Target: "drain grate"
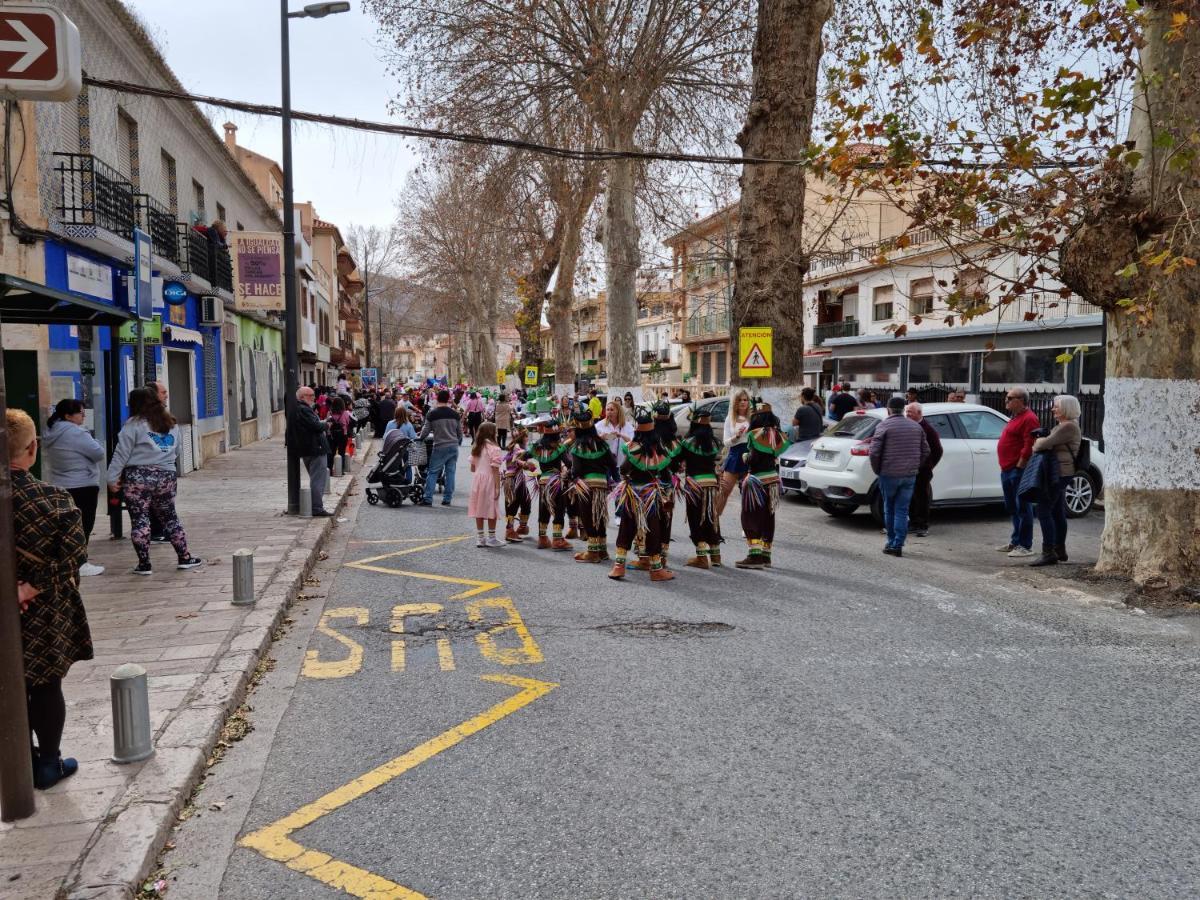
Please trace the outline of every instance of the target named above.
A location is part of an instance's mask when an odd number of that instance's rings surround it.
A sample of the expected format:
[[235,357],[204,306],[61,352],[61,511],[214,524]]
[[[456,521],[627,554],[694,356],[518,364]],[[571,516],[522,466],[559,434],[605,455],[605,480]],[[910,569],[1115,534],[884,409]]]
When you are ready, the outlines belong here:
[[616,623],[595,627],[599,631],[611,635],[640,637],[707,636],[735,631],[735,626],[720,622],[689,622],[667,619],[669,620]]

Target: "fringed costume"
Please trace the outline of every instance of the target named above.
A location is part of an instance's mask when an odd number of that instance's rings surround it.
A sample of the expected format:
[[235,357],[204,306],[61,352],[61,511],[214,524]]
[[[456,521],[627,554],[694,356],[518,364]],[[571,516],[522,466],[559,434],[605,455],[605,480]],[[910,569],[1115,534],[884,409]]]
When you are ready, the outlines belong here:
[[576,561],[594,563],[608,560],[607,539],[607,503],[610,484],[610,474],[616,471],[615,459],[607,444],[597,433],[591,412],[585,405],[574,414],[574,437],[569,450],[573,481],[571,492],[575,514],[587,543],[587,550],[575,554]]
[[669,472],[673,459],[662,451],[655,433],[653,420],[648,412],[638,414],[633,444],[621,447],[626,457],[621,467],[622,480],[614,495],[622,514],[617,538],[614,565],[608,576],[614,579],[625,578],[627,554],[638,542],[644,567],[649,569],[652,582],[670,580],[675,577],[666,566],[662,556],[665,542],[663,489],[661,480],[664,472]]
[[660,487],[662,494],[663,516],[663,538],[662,557],[666,565],[673,528],[673,519],[675,507],[675,496],[678,485],[676,474],[681,445],[677,435],[677,425],[667,402],[660,402],[654,409],[654,429],[662,453],[671,459],[671,464],[659,475]]
[[741,524],[749,545],[749,552],[746,558],[734,564],[739,568],[750,569],[765,568],[771,566],[771,549],[774,537],[776,508],[780,497],[780,488],[777,459],[790,445],[781,432],[779,421],[767,404],[761,404],[751,416],[746,455],[747,471],[741,482],[741,495],[742,501]]
[[[563,528],[569,504],[570,473],[567,456],[567,448],[561,443],[559,425],[555,419],[538,423],[540,437],[531,452],[538,466],[539,528],[538,549],[570,550],[571,546],[563,537]],[[553,523],[553,539],[546,534]]]
[[506,526],[505,540],[512,543],[522,542],[529,531],[528,522],[531,510],[533,492],[531,486],[531,480],[536,485],[537,464],[526,447],[527,431],[518,425],[512,432],[510,447],[502,459],[501,476],[505,504]]
[[705,569],[721,565],[720,545],[722,540],[716,506],[719,489],[717,466],[720,450],[712,430],[710,412],[706,409],[694,412],[688,436],[680,444],[678,460],[684,469],[680,477],[680,493],[684,499],[690,536],[695,548],[695,555],[687,561],[686,566]]

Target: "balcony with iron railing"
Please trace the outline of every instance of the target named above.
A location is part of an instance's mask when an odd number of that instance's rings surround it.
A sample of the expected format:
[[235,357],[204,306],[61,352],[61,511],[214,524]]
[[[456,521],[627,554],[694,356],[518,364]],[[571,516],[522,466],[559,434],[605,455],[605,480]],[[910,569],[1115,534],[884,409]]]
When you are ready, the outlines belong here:
[[64,226],[90,226],[103,229],[130,241],[137,219],[134,188],[127,178],[102,161],[89,154],[55,153],[60,188],[58,210]]
[[212,284],[212,277],[208,242],[205,236],[186,223],[178,223],[177,230],[179,245],[178,263],[183,271]]
[[657,362],[663,362],[662,356],[659,351],[649,350],[641,350],[641,363],[647,365]]
[[724,334],[729,334],[729,314],[727,310],[702,314],[694,314],[688,318],[686,330],[687,337],[700,337]]
[[152,237],[153,253],[174,263],[179,263],[179,229],[175,216],[160,203],[148,194],[140,193],[135,195],[138,226]]
[[822,346],[826,340],[833,338],[853,337],[858,336],[860,323],[854,320],[841,321],[814,325],[813,329],[812,346],[817,347]]
[[209,243],[210,254],[209,263],[212,276],[211,281],[213,287],[233,294],[233,271],[231,258],[228,248]]
[[929,245],[939,242],[963,244],[979,238],[979,233],[996,223],[997,215],[985,214],[979,217],[973,226],[962,228],[952,236],[930,226],[910,230],[900,235],[865,245],[853,247],[837,252],[819,252],[814,254],[810,267],[809,275],[878,264],[882,256],[891,257],[929,250]]

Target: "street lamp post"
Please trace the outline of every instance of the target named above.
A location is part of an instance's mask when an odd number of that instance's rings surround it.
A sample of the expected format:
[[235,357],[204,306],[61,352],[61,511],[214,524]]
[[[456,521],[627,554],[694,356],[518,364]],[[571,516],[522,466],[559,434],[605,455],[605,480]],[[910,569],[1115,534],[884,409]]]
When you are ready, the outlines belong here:
[[[297,12],[289,12],[288,0],[281,0],[282,136],[284,269],[285,291],[285,409],[289,424],[297,401],[296,394],[299,388],[299,310],[295,256],[294,189],[293,185],[289,18],[322,18],[328,15],[349,12],[350,2],[327,2],[310,4]],[[300,458],[289,450],[287,457],[287,510],[290,515],[299,514],[300,478]]]

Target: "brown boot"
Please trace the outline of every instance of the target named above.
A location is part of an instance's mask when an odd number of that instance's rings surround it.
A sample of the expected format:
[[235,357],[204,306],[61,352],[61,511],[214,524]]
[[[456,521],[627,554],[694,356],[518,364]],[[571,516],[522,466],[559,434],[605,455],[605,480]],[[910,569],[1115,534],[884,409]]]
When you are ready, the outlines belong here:
[[650,580],[653,582],[657,582],[673,580],[675,577],[674,572],[664,567],[650,571]]
[[575,561],[586,563],[594,563],[601,562],[603,558],[599,553],[589,550],[575,553],[574,556]]
[[616,580],[620,580],[624,578],[626,574],[626,565],[621,562],[616,562],[608,574],[608,578]]
[[552,545],[550,539],[545,535],[539,535],[537,545],[537,549],[551,549]]
[[711,567],[722,567],[721,555],[719,551],[714,550],[710,550],[708,557],[709,561]]
[[568,540],[572,540],[579,539],[580,536],[575,526],[572,525],[567,531],[564,538]]
[[685,565],[687,566],[706,570],[711,568],[709,558],[704,555],[697,555],[688,559]]
[[737,561],[735,564],[736,567],[742,569],[759,569],[766,568],[766,563],[763,557],[758,554],[751,553],[745,559]]
[[641,571],[648,571],[650,568],[650,562],[648,557],[644,556],[639,556],[636,561],[628,563],[628,568],[629,568]]
[[523,523],[517,530],[517,533],[521,536],[527,536],[530,534],[530,530],[527,524]]
[[505,540],[510,543],[514,543],[523,542],[524,538],[514,529],[508,528],[505,533]]
[[558,551],[570,550],[572,547],[568,541],[561,537],[555,537],[551,544],[551,549]]

